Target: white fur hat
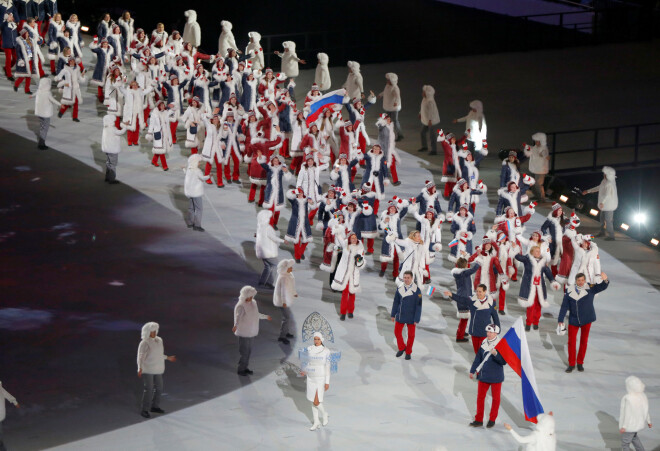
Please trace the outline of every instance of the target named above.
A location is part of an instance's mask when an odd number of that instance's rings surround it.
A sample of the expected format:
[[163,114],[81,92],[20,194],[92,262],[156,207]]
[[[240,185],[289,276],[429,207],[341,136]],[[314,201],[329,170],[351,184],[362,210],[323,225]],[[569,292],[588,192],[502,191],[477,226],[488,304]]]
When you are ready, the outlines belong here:
[[257,290],[253,287],[248,285],[241,288],[240,294],[239,297],[239,301],[243,301],[248,298],[254,297],[257,293]]
[[315,338],[317,337],[321,339],[321,342],[323,342],[324,338],[321,332],[315,332],[313,335],[314,339]]
[[492,332],[498,334],[500,333],[500,328],[498,325],[494,324],[488,324],[490,325],[486,326],[486,331],[488,332]]
[[141,335],[142,339],[146,339],[150,336],[151,332],[155,332],[158,333],[159,328],[159,324],[155,322],[149,322],[145,324],[144,324],[141,331]]

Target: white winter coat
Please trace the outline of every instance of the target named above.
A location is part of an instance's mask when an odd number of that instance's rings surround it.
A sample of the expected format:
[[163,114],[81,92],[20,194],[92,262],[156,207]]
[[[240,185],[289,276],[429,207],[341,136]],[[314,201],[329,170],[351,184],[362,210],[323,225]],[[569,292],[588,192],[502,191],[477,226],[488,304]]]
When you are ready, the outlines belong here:
[[413,280],[419,287],[423,286],[424,275],[428,275],[426,272],[426,265],[430,264],[429,244],[424,242],[418,243],[409,238],[402,239],[398,239],[395,233],[391,233],[386,238],[387,242],[391,244],[396,243],[396,246],[400,249],[399,254],[399,259],[401,266],[400,273],[396,280],[397,287],[403,285],[403,273],[410,270],[413,274]]
[[401,111],[401,101],[400,90],[398,86],[398,76],[394,73],[386,73],[385,78],[391,83],[386,85],[383,91],[378,95],[382,95],[383,101],[383,110],[388,111]]
[[283,260],[279,262],[277,269],[278,276],[274,287],[273,298],[273,304],[277,307],[283,307],[284,303],[288,307],[292,306],[295,296],[297,295],[295,285],[295,278],[293,274],[288,272],[289,267],[290,268],[294,266],[294,260]]
[[345,82],[342,87],[346,89],[347,95],[350,99],[357,98],[361,98],[361,94],[364,92],[363,83],[363,78],[360,72],[360,64],[350,60],[347,64],[348,68],[353,72],[349,72],[349,73]]
[[[151,112],[149,123],[148,133],[153,137],[152,153],[156,155],[168,153],[171,149],[173,145],[171,132],[169,123],[173,121],[173,112],[168,110],[159,111],[157,108]],[[156,133],[160,133],[160,139],[156,138]]]
[[196,11],[192,10],[188,10],[183,14],[188,18],[184,27],[183,38],[184,41],[189,42],[195,47],[199,47],[201,44],[201,29],[197,21],[197,15]]
[[257,302],[254,297],[249,303],[241,296],[234,310],[234,324],[236,327],[235,335],[239,337],[249,338],[257,336],[259,332],[259,319],[268,319],[268,315],[261,314],[258,309]]
[[0,381],[0,423],[6,418],[5,400],[8,401],[14,405],[17,405],[17,400],[8,392],[2,387],[2,383]]
[[142,370],[143,374],[163,374],[165,370],[165,361],[167,357],[164,353],[164,347],[162,339],[158,336],[152,338],[148,336],[139,343],[137,358],[138,370]]
[[201,155],[206,162],[213,163],[215,156],[219,162],[223,160],[223,153],[221,148],[220,137],[223,128],[217,128],[210,120],[210,113],[205,113],[201,115],[205,125],[206,135]]
[[322,52],[317,54],[318,63],[316,69],[315,74],[315,78],[314,82],[318,85],[321,91],[329,90],[331,86],[331,80],[329,71],[328,66],[329,58],[327,54]]
[[205,176],[199,167],[199,163],[203,160],[200,154],[192,154],[188,159],[187,168],[184,168],[185,177],[184,182],[184,195],[189,198],[195,198],[202,197],[204,193],[204,183],[212,176],[208,175]]
[[272,212],[271,210],[261,210],[257,216],[257,229],[256,236],[255,251],[257,258],[262,259],[277,258],[278,255],[279,245],[285,241],[279,237],[279,236],[270,223]]
[[482,141],[487,139],[487,126],[485,117],[483,114],[483,107],[482,102],[478,100],[475,100],[470,103],[470,107],[476,109],[476,112],[471,111],[464,117],[457,119],[457,122],[466,122],[466,129],[465,133],[467,134],[469,140],[474,142],[475,150],[480,151],[481,153],[483,146]]
[[233,26],[231,22],[222,20],[221,25],[222,31],[219,37],[218,44],[218,53],[223,56],[227,54],[227,49],[230,48],[234,49],[238,49],[235,40],[232,30]]
[[[364,249],[362,242],[358,241],[358,244],[348,244],[348,239],[341,241],[342,253],[341,259],[338,263],[334,279],[331,286],[334,290],[342,291],[348,286],[349,293],[354,294],[361,291],[360,282],[360,270],[365,266]],[[355,257],[358,255],[362,256],[361,262],[357,265]]]
[[519,443],[526,445],[525,450],[528,451],[555,451],[556,447],[555,421],[553,415],[543,414],[537,415],[537,423],[534,430],[531,434],[524,437],[521,436],[511,428],[510,432]]
[[289,50],[284,52],[279,53],[279,56],[282,60],[281,67],[281,71],[289,78],[293,78],[299,76],[299,66],[298,64],[300,60],[296,53],[296,44],[292,41],[286,41],[282,44],[285,49]]
[[258,32],[248,32],[248,36],[251,40],[246,47],[245,52],[246,54],[250,54],[253,56],[248,60],[252,62],[252,69],[256,71],[264,69],[265,65],[264,61],[263,50],[260,42],[261,36]]
[[35,101],[35,115],[44,118],[50,118],[53,114],[53,104],[58,105],[62,105],[52,95],[50,90],[51,88],[51,80],[47,78],[40,79]]
[[616,173],[614,169],[608,166],[604,166],[602,170],[605,177],[598,187],[588,190],[589,193],[598,192],[598,205],[603,204],[602,211],[615,211],[618,207],[618,199],[616,183]]
[[435,90],[432,86],[426,84],[423,88],[424,96],[421,103],[420,112],[420,119],[422,124],[426,126],[431,120],[431,125],[435,125],[440,122],[440,118],[437,106],[434,98]]
[[547,145],[547,137],[545,133],[538,132],[531,136],[534,141],[539,141],[540,144],[525,148],[524,151],[525,156],[529,158],[529,169],[533,174],[538,175],[548,174],[549,170],[549,162],[547,158],[549,157],[549,151]]
[[115,125],[116,116],[110,114],[103,117],[103,130],[102,135],[101,150],[106,153],[117,154],[121,152],[121,140],[120,136],[126,132],[125,124],[121,123],[121,129],[118,130]]
[[134,89],[121,87],[120,90],[124,97],[124,104],[122,122],[129,122],[128,129],[134,132],[138,126],[143,130],[146,126],[144,116],[144,105],[143,100],[145,96],[154,90],[151,86],[143,90],[140,88]]
[[307,364],[305,368],[307,377],[306,397],[309,401],[314,402],[317,396],[319,402],[324,402],[325,384],[329,384],[330,380],[330,351],[324,346],[318,346],[312,345],[307,348]]
[[589,249],[585,250],[580,245],[583,240],[583,236],[579,234],[572,239],[574,251],[573,263],[568,280],[568,285],[575,285],[575,278],[578,273],[583,273],[585,276],[586,283],[591,284],[601,283],[601,268],[597,243],[590,243]]
[[627,393],[621,400],[619,425],[619,429],[625,428],[626,432],[638,432],[646,428],[648,424],[651,424],[651,418],[649,412],[648,399],[644,392],[645,386],[640,379],[635,376],[628,376],[625,381],[626,385]]
[[324,164],[322,165],[309,167],[305,165],[301,167],[297,180],[297,187],[303,190],[307,198],[312,199],[315,206],[321,199],[322,194],[319,194],[318,189],[321,185],[320,178],[320,171],[327,169],[328,165]]
[[54,79],[59,82],[57,86],[62,90],[61,104],[70,106],[75,104],[77,98],[79,106],[83,104],[83,100],[80,87],[80,83],[85,81],[85,78],[80,74],[80,69],[77,65],[73,67],[66,65],[60,73]]

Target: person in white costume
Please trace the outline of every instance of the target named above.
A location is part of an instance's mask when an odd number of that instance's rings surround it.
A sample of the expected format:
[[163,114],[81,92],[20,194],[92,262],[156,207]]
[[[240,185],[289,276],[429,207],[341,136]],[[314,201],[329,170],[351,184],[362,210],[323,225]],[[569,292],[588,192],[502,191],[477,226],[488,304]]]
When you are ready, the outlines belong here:
[[184,14],[187,19],[184,28],[183,37],[183,41],[191,43],[195,47],[199,47],[201,44],[201,29],[199,24],[197,21],[197,15],[196,11],[192,10],[187,10]]
[[150,412],[159,413],[165,413],[159,406],[163,387],[163,374],[165,370],[165,361],[175,362],[177,357],[164,355],[164,349],[163,340],[157,336],[159,328],[159,324],[154,322],[149,322],[142,327],[141,336],[142,339],[139,345],[137,355],[138,377],[143,379],[144,389],[142,403],[141,415],[146,418],[150,418]]
[[504,427],[510,432],[517,442],[525,445],[525,451],[555,451],[557,441],[555,431],[555,423],[553,413],[552,411],[547,414],[541,414],[537,416],[537,423],[534,431],[528,436],[521,436],[514,430],[510,424],[504,422]]
[[644,448],[637,434],[646,427],[651,428],[652,424],[649,412],[648,399],[644,392],[645,386],[640,379],[635,376],[628,376],[625,381],[627,393],[621,400],[619,425],[619,431],[621,435],[622,446],[622,450],[629,450],[631,442],[636,451],[643,451]]
[[0,450],[6,451],[3,440],[3,436],[2,423],[4,421],[6,414],[5,405],[5,401],[8,401],[13,404],[16,408],[20,408],[20,406],[15,397],[14,397],[2,387],[2,382],[0,382]]
[[[310,346],[306,349],[308,361],[306,367],[306,371],[301,372],[302,376],[307,376],[307,383],[306,396],[308,400],[312,402],[312,410],[314,422],[310,429],[312,431],[317,430],[321,425],[326,426],[328,423],[329,416],[323,405],[324,393],[329,389],[330,375],[330,351],[323,344],[323,336],[319,331],[314,334],[314,345]],[[319,411],[322,418],[322,424],[319,420]]]

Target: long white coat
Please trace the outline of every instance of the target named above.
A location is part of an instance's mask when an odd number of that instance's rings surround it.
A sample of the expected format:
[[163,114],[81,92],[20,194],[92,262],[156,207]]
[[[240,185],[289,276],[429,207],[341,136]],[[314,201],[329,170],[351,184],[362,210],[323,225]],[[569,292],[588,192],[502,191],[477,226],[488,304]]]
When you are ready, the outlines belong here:
[[487,139],[487,126],[485,117],[483,114],[483,106],[481,101],[475,100],[470,103],[470,107],[478,110],[475,112],[471,110],[467,115],[461,118],[457,119],[457,122],[466,122],[466,132],[468,139],[474,142],[475,150],[484,153],[482,143],[483,140]]
[[[173,145],[172,136],[169,123],[174,121],[174,112],[169,110],[160,111],[156,109],[151,112],[149,123],[148,133],[153,137],[152,153],[156,155],[168,153],[171,150]],[[156,138],[156,133],[160,133],[160,139]]]
[[227,49],[230,48],[234,49],[238,49],[235,40],[232,30],[233,26],[231,22],[223,20],[221,24],[222,31],[219,37],[218,44],[218,53],[223,56],[227,54]]
[[15,397],[14,397],[2,387],[2,383],[0,381],[0,423],[6,418],[5,400],[17,406],[17,401]]
[[292,41],[286,41],[282,44],[287,51],[279,53],[279,57],[282,59],[281,68],[282,72],[289,78],[293,78],[299,76],[299,64],[298,64],[301,59],[297,57],[296,50],[296,44]]
[[411,271],[413,274],[413,280],[419,287],[423,286],[424,275],[426,275],[426,267],[430,262],[429,248],[427,243],[422,242],[418,244],[409,238],[402,239],[398,239],[395,233],[391,233],[385,239],[391,244],[395,243],[400,250],[399,254],[399,258],[401,266],[400,273],[396,281],[397,286],[403,285],[403,275],[405,271]]
[[277,269],[278,276],[274,287],[273,298],[273,304],[277,307],[281,307],[285,304],[289,307],[293,304],[294,299],[297,295],[295,285],[295,278],[293,274],[288,272],[289,267],[293,267],[294,260],[283,260],[279,262]]
[[250,41],[246,47],[245,54],[251,54],[252,56],[249,61],[252,61],[252,70],[260,70],[264,69],[265,65],[264,61],[263,50],[260,42],[261,36],[258,32],[248,32],[248,36],[250,39]]
[[63,69],[54,79],[59,82],[57,86],[62,90],[62,96],[61,101],[62,105],[74,105],[76,98],[78,101],[78,105],[82,105],[83,99],[80,87],[80,83],[85,81],[85,78],[81,75],[79,67],[77,65],[73,67],[67,65]]
[[119,88],[124,97],[124,104],[122,122],[128,122],[128,130],[135,131],[138,126],[142,129],[146,128],[144,117],[144,105],[143,100],[145,95],[153,91],[153,88],[150,86],[143,90],[140,88],[134,89],[121,87]]
[[316,68],[315,74],[315,78],[314,82],[318,85],[321,91],[329,90],[331,86],[331,79],[328,67],[329,58],[327,54],[322,52],[317,54],[318,64]]
[[201,43],[201,29],[197,21],[197,15],[196,11],[192,10],[187,10],[184,14],[187,18],[186,23],[184,27],[183,38],[184,41],[189,42],[195,47],[199,47]]
[[354,61],[350,61],[346,64],[351,71],[348,75],[346,80],[342,87],[346,89],[347,95],[350,99],[357,98],[361,98],[361,94],[364,92],[363,83],[363,78],[360,72],[360,64]]
[[[341,241],[342,253],[342,257],[338,264],[334,279],[331,286],[334,290],[342,291],[348,286],[349,293],[354,294],[361,291],[360,282],[360,270],[365,266],[364,252],[364,248],[362,243],[358,241],[358,243],[349,245],[347,240]],[[359,254],[362,258],[360,263],[356,264],[355,257]]]
[[325,390],[325,384],[329,384],[330,380],[330,351],[324,346],[318,346],[312,345],[307,348],[307,362],[306,369],[307,381],[306,396],[309,401],[314,402],[316,395],[319,402],[323,402]]
[[201,155],[197,154],[193,154],[188,158],[187,167],[183,169],[185,174],[184,185],[184,195],[189,198],[195,198],[202,197],[204,193],[204,183],[212,176],[208,175],[205,176],[199,167],[199,164],[202,160]]
[[627,393],[621,400],[619,426],[619,428],[625,428],[627,432],[637,432],[645,429],[647,425],[652,424],[649,412],[648,399],[644,392],[645,387],[641,380],[635,376],[630,376],[625,380]]
[[531,136],[534,141],[539,141],[539,145],[530,146],[526,146],[524,150],[525,156],[529,158],[529,169],[533,174],[538,175],[548,174],[549,170],[549,163],[548,159],[549,155],[549,150],[547,146],[547,137],[545,133],[537,133]]
[[108,153],[117,154],[121,152],[121,141],[120,136],[126,132],[125,124],[121,123],[121,129],[118,130],[115,125],[116,116],[110,114],[103,117],[103,127],[101,147],[103,152]]
[[270,223],[272,212],[271,210],[261,210],[257,216],[257,226],[255,248],[256,257],[260,259],[277,258],[278,255],[279,245],[285,241],[279,237],[279,236]]
[[48,118],[52,117],[53,113],[53,104],[58,105],[62,105],[52,95],[50,90],[51,88],[51,80],[47,78],[40,79],[35,101],[35,115],[39,117]]

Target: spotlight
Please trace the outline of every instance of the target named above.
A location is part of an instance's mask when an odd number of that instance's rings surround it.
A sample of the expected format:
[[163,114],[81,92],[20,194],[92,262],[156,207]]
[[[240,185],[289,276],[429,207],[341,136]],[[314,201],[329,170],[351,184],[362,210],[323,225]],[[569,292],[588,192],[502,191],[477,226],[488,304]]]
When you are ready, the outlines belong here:
[[640,224],[644,224],[646,222],[647,218],[646,214],[642,212],[639,212],[634,215],[634,221]]
[[653,246],[658,246],[658,245],[660,242],[658,239],[654,238],[652,238],[650,242]]
[[595,209],[590,209],[589,213],[593,216],[594,216],[594,217],[598,215],[599,211]]
[[87,32],[89,31],[89,27],[87,26],[81,26],[81,31],[83,32]]
[[624,223],[622,223],[620,227],[625,231],[629,230],[630,226],[628,224]]
[[567,202],[569,198],[565,195],[561,195],[559,198],[560,201],[564,203],[566,203]]

